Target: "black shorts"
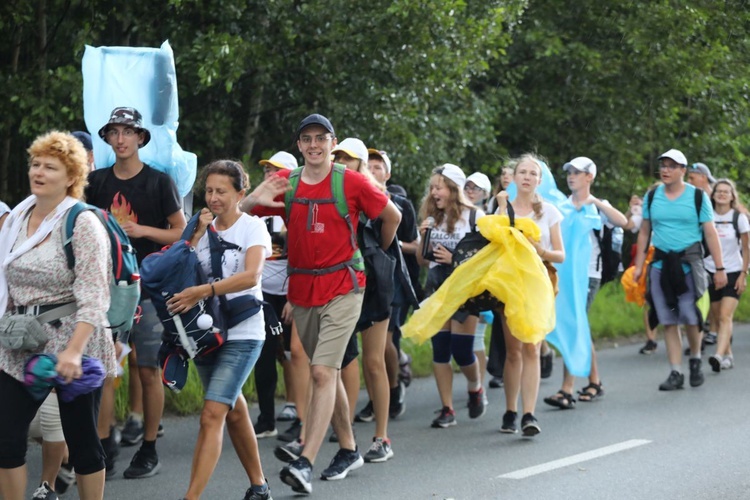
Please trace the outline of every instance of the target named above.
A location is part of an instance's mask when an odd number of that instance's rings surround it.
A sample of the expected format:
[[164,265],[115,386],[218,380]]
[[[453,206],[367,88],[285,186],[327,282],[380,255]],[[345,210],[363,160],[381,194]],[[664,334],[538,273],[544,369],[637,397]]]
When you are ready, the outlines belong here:
[[708,288],[710,300],[712,303],[721,301],[722,298],[729,297],[739,300],[741,294],[739,294],[735,288],[736,283],[741,272],[732,272],[727,274],[727,285],[719,290],[715,289],[713,282],[713,274],[708,272],[709,280],[709,288]]
[[342,369],[349,365],[353,360],[354,362],[358,358],[359,352],[357,340],[357,335],[355,331],[351,336],[346,348],[341,366]]

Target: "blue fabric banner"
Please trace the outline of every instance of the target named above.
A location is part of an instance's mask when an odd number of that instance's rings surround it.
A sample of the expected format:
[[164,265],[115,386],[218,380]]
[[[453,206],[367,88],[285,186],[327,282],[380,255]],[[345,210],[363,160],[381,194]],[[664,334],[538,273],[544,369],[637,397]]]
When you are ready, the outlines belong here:
[[98,47],[86,46],[82,62],[84,113],[86,126],[93,139],[95,163],[97,168],[111,167],[116,159],[111,147],[98,136],[99,129],[108,121],[111,111],[117,107],[135,107],[143,117],[143,125],[151,134],[151,141],[138,152],[141,161],[170,175],[176,184],[181,196],[188,194],[192,188],[196,177],[197,159],[193,153],[183,151],[177,142],[178,114],[178,101],[174,55],[169,43],[165,41],[160,48],[126,47]]

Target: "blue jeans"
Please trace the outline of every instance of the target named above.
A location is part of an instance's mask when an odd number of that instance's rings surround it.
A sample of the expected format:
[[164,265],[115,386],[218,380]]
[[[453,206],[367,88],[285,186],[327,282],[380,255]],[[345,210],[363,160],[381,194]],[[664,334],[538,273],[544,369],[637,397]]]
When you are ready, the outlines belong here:
[[205,391],[204,399],[226,404],[232,409],[241,392],[242,388],[260,355],[265,340],[237,340],[227,342],[214,352],[206,356],[195,358],[195,365]]

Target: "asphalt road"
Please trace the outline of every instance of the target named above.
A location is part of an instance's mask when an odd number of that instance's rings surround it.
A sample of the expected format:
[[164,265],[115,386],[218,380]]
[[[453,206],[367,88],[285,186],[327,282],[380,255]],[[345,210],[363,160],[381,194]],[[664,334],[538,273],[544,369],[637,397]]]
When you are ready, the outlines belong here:
[[[552,378],[542,381],[537,414],[543,433],[532,439],[498,433],[505,407],[502,389],[488,390],[490,404],[485,415],[476,421],[468,419],[464,378],[456,374],[454,386],[459,425],[448,429],[429,428],[439,403],[433,379],[415,380],[407,392],[407,413],[389,425],[395,457],[384,464],[367,464],[340,482],[313,481],[314,498],[360,499],[400,498],[433,499],[750,499],[750,481],[748,453],[750,449],[748,381],[750,377],[750,326],[738,325],[734,344],[736,368],[715,375],[704,358],[705,385],[667,393],[656,390],[669,372],[663,341],[653,356],[638,355],[639,343],[602,350],[598,356],[607,397],[592,403],[578,403],[577,409],[564,411],[548,407],[540,400],[560,388],[561,362],[556,360]],[[106,483],[105,499],[180,498],[187,486],[193,448],[198,429],[198,417],[166,417],[164,422],[167,434],[157,442],[163,469],[157,477],[140,480],[124,480],[121,475],[135,449],[123,447],[116,477]],[[241,499],[249,483],[235,456],[229,438],[225,439],[221,460],[203,497],[209,499]],[[259,441],[264,467],[275,499],[294,497],[292,490],[277,478],[282,465],[271,453],[279,442],[272,438]],[[29,445],[30,493],[39,475],[41,458],[39,445]],[[355,425],[360,449],[367,450],[374,423]],[[324,444],[314,470],[319,473],[336,452],[335,444]],[[71,491],[62,498],[77,499],[77,491]],[[359,408],[367,396],[361,392]]]

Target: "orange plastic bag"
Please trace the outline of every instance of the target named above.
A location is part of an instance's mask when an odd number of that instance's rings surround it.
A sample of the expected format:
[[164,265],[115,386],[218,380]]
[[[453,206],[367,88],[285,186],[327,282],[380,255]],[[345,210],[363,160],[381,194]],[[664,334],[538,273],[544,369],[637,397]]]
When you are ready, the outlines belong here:
[[637,283],[633,278],[635,266],[631,266],[625,270],[621,278],[621,283],[624,289],[626,302],[634,303],[641,307],[645,304],[647,274],[648,266],[652,261],[654,253],[654,247],[650,245],[643,267],[644,271]]

